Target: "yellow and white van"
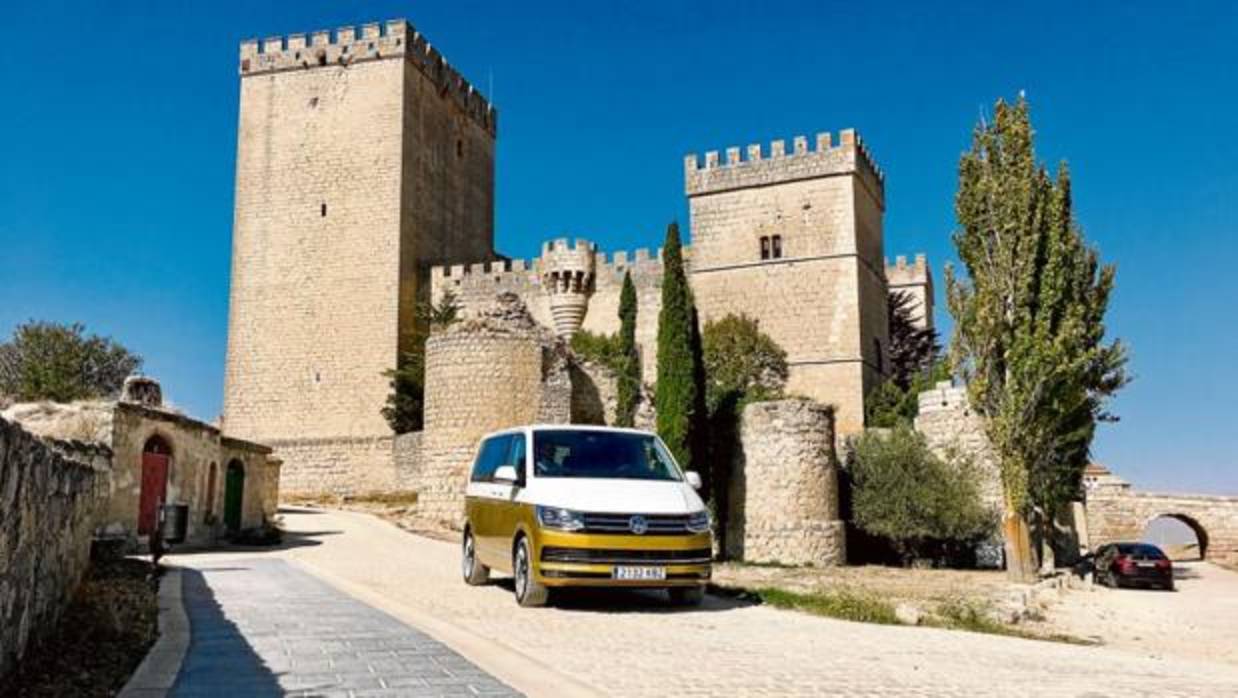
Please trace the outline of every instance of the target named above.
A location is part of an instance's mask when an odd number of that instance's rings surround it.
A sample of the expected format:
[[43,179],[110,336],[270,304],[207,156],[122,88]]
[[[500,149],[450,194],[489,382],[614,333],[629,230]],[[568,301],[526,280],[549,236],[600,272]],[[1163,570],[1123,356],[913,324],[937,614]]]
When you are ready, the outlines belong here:
[[675,604],[699,604],[711,574],[712,537],[710,516],[695,490],[701,486],[697,472],[683,472],[661,440],[652,433],[628,429],[566,425],[521,427],[490,434],[482,439],[467,486],[462,568],[465,581],[473,586],[487,582],[491,569],[513,574],[516,599],[521,606],[544,605],[552,588],[569,586],[665,588]]

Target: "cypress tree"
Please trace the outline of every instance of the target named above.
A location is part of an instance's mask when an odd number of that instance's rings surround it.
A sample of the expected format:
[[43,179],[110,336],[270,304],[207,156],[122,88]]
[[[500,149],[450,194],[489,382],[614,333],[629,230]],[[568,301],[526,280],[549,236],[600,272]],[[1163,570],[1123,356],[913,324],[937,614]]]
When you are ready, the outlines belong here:
[[663,279],[657,341],[657,380],[655,398],[657,431],[684,469],[694,469],[693,451],[698,400],[698,370],[694,348],[694,310],[683,263],[681,242],[677,223],[671,223],[668,228],[663,253]]
[[953,239],[968,278],[961,279],[947,266],[947,302],[956,321],[951,349],[956,371],[967,380],[971,406],[984,418],[985,430],[999,461],[1005,504],[1003,522],[1008,572],[1013,578],[1026,581],[1035,575],[1036,557],[1030,534],[1034,526],[1046,542],[1058,507],[1077,494],[1096,423],[1109,418],[1103,408],[1106,400],[1127,382],[1125,346],[1118,342],[1106,342],[1103,321],[1116,272],[1112,266],[1100,266],[1097,251],[1087,244],[1073,216],[1068,173],[1063,163],[1054,179],[1036,161],[1028,105],[1022,95],[1013,106],[998,100],[992,123],[981,123],[974,132],[972,148],[960,161],[956,213],[960,226]]
[[620,369],[618,378],[616,415],[615,422],[617,426],[630,427],[634,425],[634,418],[641,384],[641,365],[636,343],[635,333],[637,312],[637,298],[635,289],[629,272],[625,271],[618,314],[621,322],[619,334]]

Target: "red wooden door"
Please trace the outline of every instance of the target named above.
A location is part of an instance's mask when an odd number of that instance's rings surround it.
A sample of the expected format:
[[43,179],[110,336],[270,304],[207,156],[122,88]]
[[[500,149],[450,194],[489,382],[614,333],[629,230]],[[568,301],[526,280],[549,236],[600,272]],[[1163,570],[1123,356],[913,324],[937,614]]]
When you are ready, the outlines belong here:
[[142,476],[140,494],[138,530],[139,535],[151,533],[157,525],[157,512],[156,507],[165,499],[169,460],[169,455],[145,452],[142,459]]

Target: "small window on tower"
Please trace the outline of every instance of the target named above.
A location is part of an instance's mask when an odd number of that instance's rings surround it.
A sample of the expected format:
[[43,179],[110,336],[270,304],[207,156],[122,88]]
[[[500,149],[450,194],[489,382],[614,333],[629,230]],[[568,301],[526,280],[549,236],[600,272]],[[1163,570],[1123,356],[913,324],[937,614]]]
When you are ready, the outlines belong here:
[[456,143],[456,153],[458,158],[462,158],[464,153],[464,148],[462,139],[458,139]]
[[325,217],[327,214],[327,205],[325,202],[321,204],[320,213],[321,217]]
[[760,239],[760,256],[762,260],[766,260],[770,259],[771,251],[769,236],[762,236]]
[[874,345],[876,368],[879,373],[884,374],[885,372],[884,359],[884,355],[881,342],[879,338],[873,338]]
[[776,235],[772,237],[772,258],[777,259],[782,257],[782,250],[781,235]]

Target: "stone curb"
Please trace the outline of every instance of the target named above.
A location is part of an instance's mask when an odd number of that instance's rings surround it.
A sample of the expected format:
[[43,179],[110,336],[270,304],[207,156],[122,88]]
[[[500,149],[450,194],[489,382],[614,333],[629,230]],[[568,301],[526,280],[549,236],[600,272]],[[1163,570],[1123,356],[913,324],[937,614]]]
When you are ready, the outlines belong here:
[[175,682],[188,649],[190,638],[190,625],[183,601],[181,569],[167,568],[160,584],[158,595],[158,639],[119,694],[119,698],[153,698],[166,696]]

